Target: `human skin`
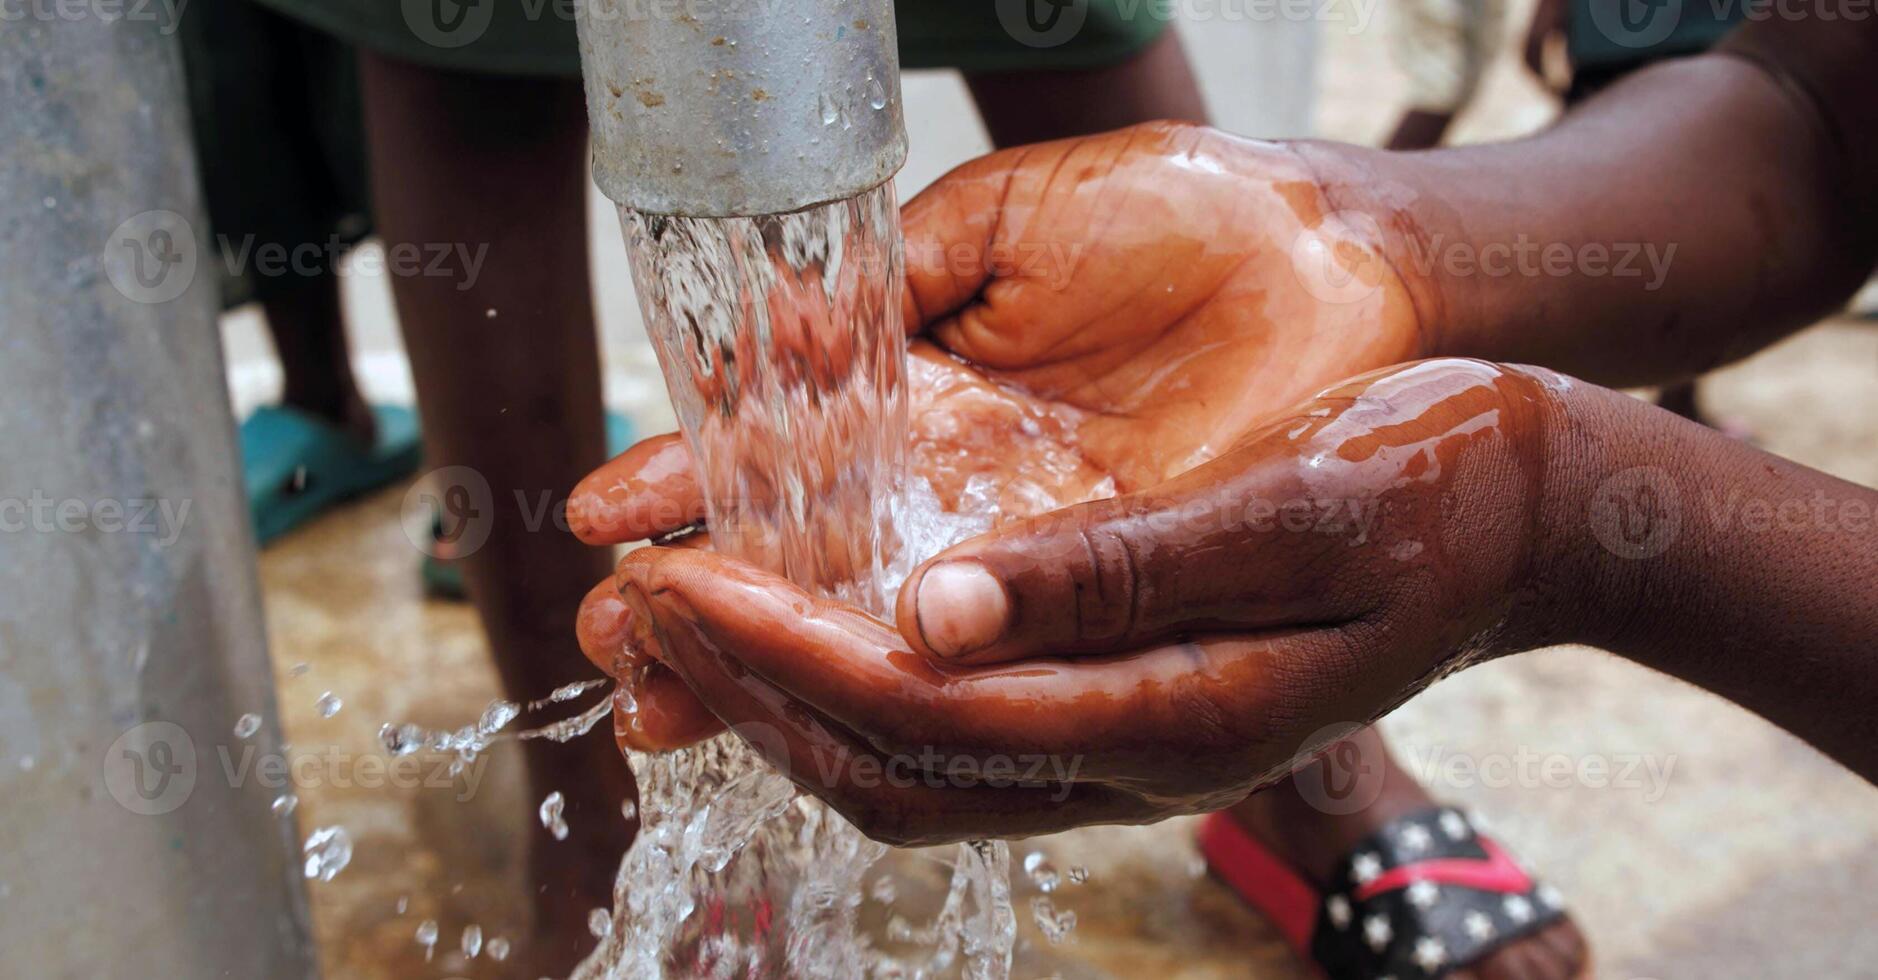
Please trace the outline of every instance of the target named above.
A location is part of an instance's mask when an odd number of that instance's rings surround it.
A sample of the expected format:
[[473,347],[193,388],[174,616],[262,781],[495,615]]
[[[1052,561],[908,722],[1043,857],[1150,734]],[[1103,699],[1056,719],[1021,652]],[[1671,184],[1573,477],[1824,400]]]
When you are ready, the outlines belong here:
[[[1357,380],[1283,410],[1221,411],[1203,379],[1188,405],[1135,404],[1188,417],[1107,444],[1146,450],[1146,466],[1115,457],[1123,496],[1017,522],[956,547],[915,573],[901,595],[897,628],[808,597],[781,580],[707,551],[646,548],[630,555],[616,575],[620,627],[726,722],[767,725],[757,742],[872,834],[901,842],[1034,833],[1082,823],[1143,820],[1226,805],[1308,757],[1322,722],[1373,720],[1438,675],[1478,659],[1565,641],[1593,642],[1717,691],[1786,726],[1869,778],[1878,774],[1870,636],[1878,635],[1873,493],[1761,453],[1603,389],[1535,370],[1446,358]],[[1870,92],[1870,57],[1805,23],[1749,28],[1723,54],[1651,71],[1615,88],[1554,134],[1500,148],[1396,158],[1316,144],[1294,149],[1335,211],[1373,216],[1382,244],[1340,223],[1330,253],[1354,249],[1353,271],[1379,256],[1390,271],[1324,307],[1398,293],[1409,298],[1418,353],[1528,354],[1614,384],[1671,379],[1745,352],[1807,322],[1872,266],[1871,109],[1837,92]],[[1656,287],[1583,273],[1501,279],[1419,274],[1405,242],[1427,242],[1435,228],[1477,247],[1541,230],[1559,243],[1682,242],[1686,246]],[[826,759],[1043,756],[1079,760],[1076,778],[1045,786],[880,785]],[[1360,544],[1304,529],[1273,534],[1251,519],[1256,505],[1301,500],[1370,506],[1380,517]],[[935,305],[935,340],[970,343],[997,298],[982,280]],[[1613,158],[1649,173],[1707,178],[1701,208],[1615,177]],[[1110,367],[1153,346],[1077,347],[1085,328],[1064,344],[1083,364]],[[1201,460],[1163,442],[1192,429],[1212,435]],[[1552,195],[1514,196],[1511,175],[1551,179]],[[1794,514],[1776,525],[1740,519],[1747,513]],[[1127,386],[1093,384],[1108,397],[1129,397]],[[1870,47],[1871,28],[1840,28]],[[1168,382],[1166,363],[1137,377]]]
[[[1288,148],[1240,140],[1198,127],[1156,124],[1094,138],[1020,148],[967,164],[906,205],[907,277],[904,319],[916,329],[911,389],[912,464],[949,505],[973,474],[1037,484],[1057,500],[1081,500],[1106,476],[1122,491],[1151,486],[1212,456],[1284,405],[1352,372],[1414,357],[1421,348],[1409,298],[1377,254],[1355,239],[1329,260],[1349,270],[1362,295],[1336,305],[1321,302],[1294,272],[1291,246],[1325,207],[1308,171]],[[589,544],[619,543],[668,533],[703,518],[703,505],[688,454],[673,436],[644,442],[582,481],[569,500],[570,527]],[[595,639],[624,629],[618,616],[593,613],[594,597],[581,632],[591,659],[612,674],[662,676],[656,665],[613,663],[620,645]],[[663,724],[627,736],[643,747],[670,747]],[[680,734],[699,729],[677,710],[670,716]],[[1023,500],[1005,500],[1006,515],[1023,516]],[[1088,235],[1096,222],[1107,222],[1101,239]]]

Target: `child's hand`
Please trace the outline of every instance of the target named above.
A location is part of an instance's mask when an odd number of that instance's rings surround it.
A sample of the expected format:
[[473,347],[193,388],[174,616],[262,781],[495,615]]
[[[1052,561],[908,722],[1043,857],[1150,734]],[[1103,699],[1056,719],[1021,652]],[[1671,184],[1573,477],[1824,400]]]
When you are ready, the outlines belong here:
[[[1451,360],[1408,365],[1339,385],[1250,433],[1213,462],[1138,492],[1034,516],[957,545],[916,571],[900,594],[898,629],[850,607],[821,600],[758,568],[697,548],[644,548],[629,554],[597,602],[612,608],[653,679],[680,678],[704,705],[800,783],[877,838],[899,843],[1042,833],[1088,823],[1146,821],[1225,806],[1305,760],[1328,725],[1372,720],[1472,653],[1490,653],[1556,634],[1545,589],[1556,587],[1546,495],[1553,474],[1544,450],[1566,413],[1551,377],[1479,362]],[[687,696],[643,682],[634,697],[659,700],[660,719],[697,709]]]

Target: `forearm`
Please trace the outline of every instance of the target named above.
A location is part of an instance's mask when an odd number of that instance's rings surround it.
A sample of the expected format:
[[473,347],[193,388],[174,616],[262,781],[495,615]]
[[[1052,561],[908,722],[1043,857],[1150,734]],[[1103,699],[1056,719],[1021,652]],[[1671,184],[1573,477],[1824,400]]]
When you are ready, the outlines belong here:
[[1532,638],[1540,642],[1574,640],[1600,646],[1718,693],[1788,729],[1867,777],[1878,781],[1878,533],[1878,493],[1776,457],[1642,402],[1583,384],[1562,397],[1570,409],[1547,453],[1553,462],[1545,491],[1545,561],[1540,591],[1559,600],[1541,618],[1555,632]]
[[1820,31],[1820,25],[1770,22],[1745,28],[1723,52],[1670,63],[1637,74],[1530,140],[1418,154],[1350,153],[1324,167],[1334,202],[1382,216],[1387,253],[1416,296],[1429,353],[1543,364],[1610,386],[1675,381],[1747,354],[1829,313],[1856,289],[1878,257],[1878,99],[1878,19]]

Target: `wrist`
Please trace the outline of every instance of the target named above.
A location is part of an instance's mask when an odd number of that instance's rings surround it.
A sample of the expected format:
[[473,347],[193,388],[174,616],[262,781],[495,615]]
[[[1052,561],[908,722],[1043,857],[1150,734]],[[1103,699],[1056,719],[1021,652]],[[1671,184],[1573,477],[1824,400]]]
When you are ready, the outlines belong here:
[[1367,228],[1376,250],[1393,271],[1413,305],[1418,326],[1420,358],[1467,357],[1504,361],[1492,345],[1477,342],[1480,303],[1477,278],[1444,275],[1437,257],[1445,244],[1462,241],[1460,218],[1410,154],[1324,141],[1301,141],[1292,145],[1313,174],[1328,210],[1359,216],[1344,222],[1345,226]]
[[1525,586],[1527,600],[1515,623],[1508,652],[1567,643],[1585,644],[1646,659],[1658,640],[1649,633],[1659,618],[1648,608],[1676,606],[1683,538],[1694,530],[1680,502],[1690,498],[1673,473],[1688,473],[1675,444],[1662,430],[1667,414],[1629,396],[1537,367],[1518,368],[1541,381],[1551,398],[1542,430],[1542,465],[1534,524],[1534,548]]

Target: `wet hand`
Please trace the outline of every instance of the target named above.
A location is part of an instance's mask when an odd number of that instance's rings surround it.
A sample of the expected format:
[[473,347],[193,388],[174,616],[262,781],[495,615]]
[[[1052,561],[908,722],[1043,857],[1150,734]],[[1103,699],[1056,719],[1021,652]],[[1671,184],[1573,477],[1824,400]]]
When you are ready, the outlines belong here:
[[699,549],[645,548],[628,555],[606,597],[630,643],[796,779],[876,837],[900,843],[1040,833],[1093,822],[1135,822],[1218,808],[1287,773],[1344,723],[1372,720],[1472,653],[1493,652],[1509,633],[1533,629],[1545,570],[1544,445],[1563,411],[1551,377],[1470,361],[1435,361],[1393,369],[1330,389],[1251,432],[1215,460],[1154,487],[1019,520],[952,548],[918,568],[900,593],[897,627],[810,595],[754,567]]

